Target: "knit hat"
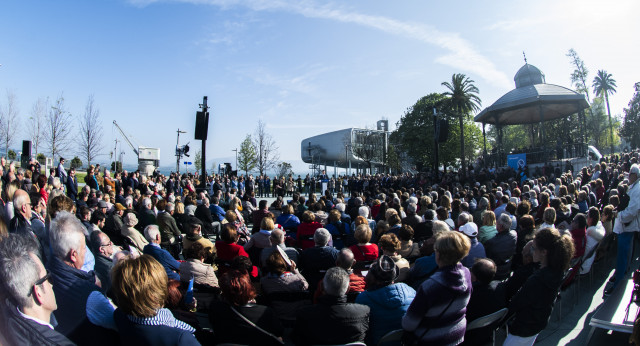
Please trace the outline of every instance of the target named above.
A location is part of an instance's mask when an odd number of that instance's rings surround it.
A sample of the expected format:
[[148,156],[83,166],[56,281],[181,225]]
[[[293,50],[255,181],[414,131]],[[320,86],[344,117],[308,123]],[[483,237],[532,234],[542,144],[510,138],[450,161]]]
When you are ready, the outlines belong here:
[[372,263],[371,267],[369,272],[375,277],[377,281],[389,283],[395,280],[398,276],[399,270],[395,263],[393,259],[388,256],[384,255],[379,258],[379,259]]
[[476,237],[478,234],[478,229],[477,225],[473,222],[469,222],[465,224],[461,226],[460,225],[459,231],[470,237]]

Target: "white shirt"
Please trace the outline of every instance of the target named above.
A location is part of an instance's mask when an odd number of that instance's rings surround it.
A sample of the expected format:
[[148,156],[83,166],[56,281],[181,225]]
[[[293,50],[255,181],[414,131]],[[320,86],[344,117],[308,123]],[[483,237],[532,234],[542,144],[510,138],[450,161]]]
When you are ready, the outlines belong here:
[[37,323],[48,327],[52,329],[52,330],[54,329],[52,325],[51,324],[34,317],[24,314],[18,307],[17,310],[18,312],[23,318],[31,320]]

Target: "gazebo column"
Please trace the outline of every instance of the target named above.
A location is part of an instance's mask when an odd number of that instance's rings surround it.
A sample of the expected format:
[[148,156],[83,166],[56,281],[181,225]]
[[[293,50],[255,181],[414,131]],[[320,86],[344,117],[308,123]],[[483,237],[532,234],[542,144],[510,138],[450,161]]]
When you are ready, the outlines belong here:
[[543,111],[542,104],[539,104],[540,121],[541,133],[543,148],[543,160],[546,166],[547,160],[547,149],[545,133],[544,128],[544,115]]
[[485,127],[486,123],[484,121],[482,124],[483,136],[484,152],[483,163],[483,167],[486,167],[487,152],[486,143],[486,136]]
[[503,141],[503,126],[501,125],[497,125],[498,135],[498,150],[496,151],[497,157],[496,167],[500,167],[503,163],[503,154],[504,150]]

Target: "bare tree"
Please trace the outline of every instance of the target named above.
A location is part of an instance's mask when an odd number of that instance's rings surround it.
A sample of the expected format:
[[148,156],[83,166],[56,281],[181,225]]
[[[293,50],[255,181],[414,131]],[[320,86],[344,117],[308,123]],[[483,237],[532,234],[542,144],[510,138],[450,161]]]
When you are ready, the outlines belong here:
[[265,174],[267,170],[274,168],[277,164],[279,159],[278,149],[272,136],[266,132],[266,124],[261,120],[259,121],[253,137],[253,141],[255,148],[257,151],[257,167],[261,175]]
[[12,145],[19,128],[18,110],[16,104],[16,95],[7,90],[7,100],[5,105],[0,108],[0,139],[4,145],[4,152],[8,153],[10,145]]
[[27,136],[31,139],[33,147],[35,154],[39,153],[39,148],[44,137],[45,123],[44,123],[46,115],[48,101],[42,98],[38,98],[38,99],[33,105],[31,111],[27,128]]
[[47,147],[55,163],[55,156],[59,156],[64,153],[70,150],[71,144],[71,136],[73,133],[73,128],[72,115],[65,109],[64,98],[61,94],[50,109],[46,117],[46,125],[44,133],[44,139]]
[[369,169],[369,173],[372,174],[373,163],[383,163],[384,155],[384,133],[376,130],[365,129],[360,131],[355,132],[352,150],[354,155],[366,163]]
[[90,165],[93,160],[99,155],[99,151],[102,146],[103,128],[100,119],[100,114],[99,110],[95,105],[94,97],[90,94],[85,107],[85,111],[80,122],[81,129],[80,152],[81,156],[86,159],[87,165]]

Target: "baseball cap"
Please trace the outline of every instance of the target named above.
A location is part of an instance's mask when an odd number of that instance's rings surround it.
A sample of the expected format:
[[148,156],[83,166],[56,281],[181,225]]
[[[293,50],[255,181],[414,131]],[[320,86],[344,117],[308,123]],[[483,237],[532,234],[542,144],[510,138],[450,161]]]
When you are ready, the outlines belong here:
[[465,224],[461,226],[460,225],[459,231],[470,237],[476,237],[478,234],[478,230],[477,225],[473,222],[469,222]]

